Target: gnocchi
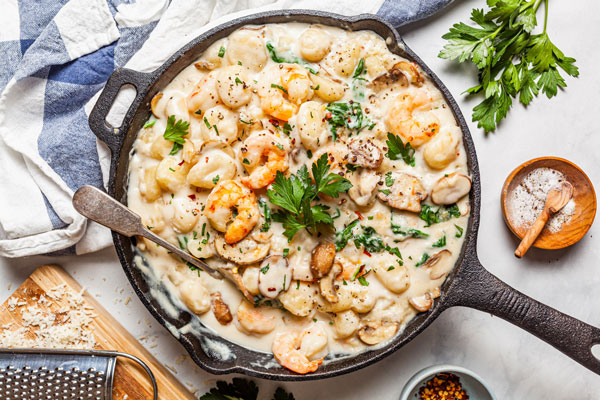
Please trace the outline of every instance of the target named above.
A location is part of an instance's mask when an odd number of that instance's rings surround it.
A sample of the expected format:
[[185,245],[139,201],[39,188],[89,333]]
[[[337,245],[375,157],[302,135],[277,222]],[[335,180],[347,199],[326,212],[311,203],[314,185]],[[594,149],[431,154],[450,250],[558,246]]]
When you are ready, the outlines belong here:
[[457,261],[464,239],[462,232],[468,222],[471,183],[461,130],[445,98],[419,65],[390,51],[384,39],[369,31],[352,32],[327,26],[286,23],[243,27],[218,40],[153,97],[149,105],[153,122],[139,132],[129,163],[128,206],[142,217],[142,222],[155,233],[208,264],[236,283],[240,290],[226,281],[190,268],[168,252],[145,239],[137,241],[138,250],[158,276],[202,325],[241,345],[272,353],[282,366],[298,373],[310,373],[332,357],[356,353],[393,339],[419,312],[429,312],[441,294],[441,287]]

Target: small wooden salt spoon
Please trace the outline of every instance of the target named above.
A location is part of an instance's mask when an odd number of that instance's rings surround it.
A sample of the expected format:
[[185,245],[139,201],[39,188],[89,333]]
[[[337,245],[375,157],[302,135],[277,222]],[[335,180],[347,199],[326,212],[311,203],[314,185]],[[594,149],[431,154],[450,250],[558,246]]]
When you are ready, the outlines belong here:
[[573,187],[568,181],[563,181],[560,185],[551,189],[548,193],[543,210],[536,220],[524,236],[514,254],[520,259],[528,250],[540,234],[550,217],[562,209],[569,201],[573,195]]

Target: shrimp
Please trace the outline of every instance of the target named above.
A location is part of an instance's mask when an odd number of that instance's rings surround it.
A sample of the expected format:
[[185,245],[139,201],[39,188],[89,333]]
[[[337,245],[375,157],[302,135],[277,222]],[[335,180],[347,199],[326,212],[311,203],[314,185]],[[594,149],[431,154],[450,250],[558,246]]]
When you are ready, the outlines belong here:
[[395,134],[402,136],[404,140],[409,142],[414,148],[426,142],[439,131],[440,126],[440,122],[436,115],[432,113],[433,107],[433,99],[429,92],[423,89],[417,89],[404,92],[395,98],[389,111],[386,119],[386,123],[390,131]]
[[321,350],[325,346],[326,342],[315,352],[315,348],[307,343],[313,339],[309,335],[317,335],[317,339],[322,343],[322,335],[318,330],[313,331],[310,327],[302,331],[295,331],[281,332],[276,335],[273,342],[272,350],[275,357],[282,366],[292,371],[300,374],[304,374],[316,371],[323,361],[323,358],[311,361],[309,360],[307,352],[314,354]]
[[196,115],[202,114],[209,109],[214,107],[221,103],[216,84],[217,82],[214,72],[202,77],[195,87],[193,92],[187,97],[187,101],[188,111]]
[[[221,232],[225,232],[225,242],[228,244],[233,244],[243,240],[259,221],[259,211],[255,194],[250,190],[236,181],[232,180],[226,180],[221,182],[212,190],[207,199],[205,215],[213,228]],[[237,214],[234,218],[233,210],[237,210]]]
[[256,307],[247,301],[243,299],[236,312],[237,319],[241,326],[247,331],[254,333],[265,334],[275,330],[275,318],[262,312],[260,308]]
[[264,112],[280,120],[288,121],[291,117],[297,113],[299,105],[313,97],[312,82],[309,77],[307,71],[301,66],[294,64],[279,64],[270,68],[264,76],[264,81],[259,92],[261,107]]
[[242,178],[242,182],[251,189],[259,189],[267,186],[273,182],[276,176],[277,171],[284,172],[288,169],[288,151],[286,150],[278,137],[268,131],[258,131],[251,134],[244,142],[244,144],[240,151],[240,157],[242,160],[242,165],[249,171],[249,176]]

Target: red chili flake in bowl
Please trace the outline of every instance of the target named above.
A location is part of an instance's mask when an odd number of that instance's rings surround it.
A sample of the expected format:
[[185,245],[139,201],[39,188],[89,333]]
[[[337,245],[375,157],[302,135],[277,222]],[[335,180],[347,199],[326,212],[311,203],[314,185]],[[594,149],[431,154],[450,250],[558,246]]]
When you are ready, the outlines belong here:
[[447,373],[443,372],[436,375],[427,381],[426,384],[419,389],[419,400],[469,400],[469,396],[462,387],[459,377],[452,373]]

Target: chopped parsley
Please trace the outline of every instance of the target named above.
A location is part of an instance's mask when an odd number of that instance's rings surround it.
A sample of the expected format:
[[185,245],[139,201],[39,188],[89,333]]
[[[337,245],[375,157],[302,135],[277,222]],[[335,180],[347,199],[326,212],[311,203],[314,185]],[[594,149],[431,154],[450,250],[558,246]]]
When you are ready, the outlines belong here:
[[269,262],[267,265],[261,268],[260,267],[260,271],[262,274],[266,274],[268,271],[270,266]]
[[240,84],[244,85],[244,83],[240,78],[236,76],[235,81],[236,85]]
[[216,185],[218,182],[220,178],[219,175],[216,175],[212,180],[212,182]]
[[425,227],[428,227],[434,224],[446,221],[452,218],[456,218],[460,217],[460,210],[456,204],[441,206],[436,209],[432,206],[423,203],[419,217],[426,223]]
[[283,258],[287,258],[287,257],[289,254],[289,248],[284,248],[282,254]]
[[225,54],[226,49],[224,48],[226,47],[221,46],[218,53],[218,57],[223,58]]
[[463,233],[463,228],[455,224],[454,226],[455,226],[457,230],[457,234],[456,232],[455,237],[459,238],[462,237]]
[[358,218],[346,226],[343,230],[336,232],[335,239],[336,251],[340,251],[346,247],[348,242],[352,236],[352,230],[360,221]]
[[264,199],[260,198],[259,201],[259,205],[262,209],[265,222],[261,227],[260,231],[265,232],[269,231],[271,224],[272,219],[271,214],[271,210],[267,203]]
[[445,235],[442,237],[437,241],[433,244],[432,243],[432,247],[435,247],[440,248],[446,246],[446,237]]
[[326,119],[330,127],[330,129],[334,141],[337,141],[338,131],[339,128],[346,128],[352,131],[359,132],[366,127],[370,126],[371,122],[364,115],[360,104],[356,102],[336,102],[332,103],[329,103],[326,107],[327,114]]
[[285,57],[278,55],[276,50],[272,43],[268,42],[267,41],[266,46],[267,50],[272,60],[277,63],[289,63],[298,64],[304,66],[307,70],[313,74],[318,74],[318,71],[314,69],[311,65],[300,59],[294,56],[289,56]]
[[155,119],[151,121],[148,121],[143,127],[143,129],[146,129],[151,127],[155,125],[156,121]]
[[273,88],[274,88],[278,89],[287,94],[288,94],[287,88],[286,90],[283,86],[272,83],[271,86]]
[[423,265],[430,257],[428,253],[423,253],[421,258],[420,261],[415,264],[415,268],[416,266],[417,268]]
[[247,158],[243,158],[243,161],[241,161],[245,164],[249,165],[250,163],[250,162]]
[[392,177],[391,174],[393,173],[390,171],[386,173],[385,178],[385,185],[388,187],[394,186],[393,185],[395,181]]

